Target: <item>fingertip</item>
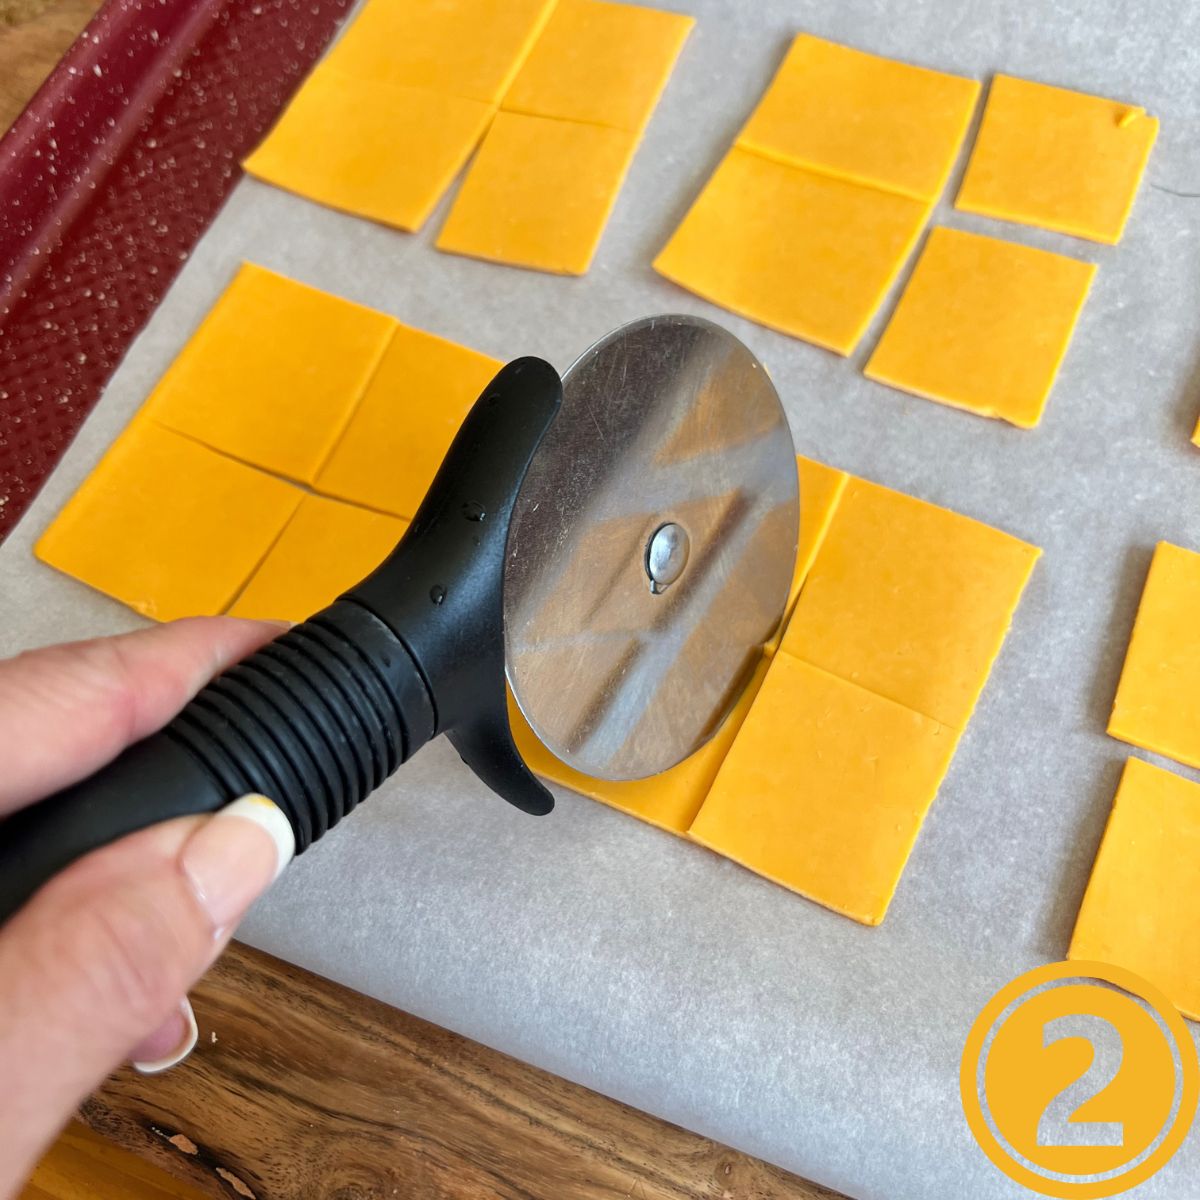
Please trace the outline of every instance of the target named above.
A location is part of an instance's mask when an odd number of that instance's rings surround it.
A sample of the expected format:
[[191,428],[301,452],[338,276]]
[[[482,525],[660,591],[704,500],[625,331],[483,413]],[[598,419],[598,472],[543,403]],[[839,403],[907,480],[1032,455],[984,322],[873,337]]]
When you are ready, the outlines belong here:
[[290,820],[279,806],[269,798],[260,794],[250,794],[230,803],[215,815],[222,818],[236,817],[251,821],[265,831],[272,838],[276,853],[276,862],[271,884],[276,881],[295,855],[295,836]]
[[164,1072],[188,1057],[198,1042],[198,1027],[190,1000],[185,996],[176,1012],[152,1035],[138,1046],[133,1053],[132,1066],[140,1073],[149,1075]]
[[[196,828],[181,851],[180,864],[196,898],[209,919],[214,938],[222,937],[244,914],[251,904],[274,883],[295,854],[295,841],[290,821],[280,808],[264,795],[250,794],[222,808]],[[249,835],[247,823],[262,831]]]

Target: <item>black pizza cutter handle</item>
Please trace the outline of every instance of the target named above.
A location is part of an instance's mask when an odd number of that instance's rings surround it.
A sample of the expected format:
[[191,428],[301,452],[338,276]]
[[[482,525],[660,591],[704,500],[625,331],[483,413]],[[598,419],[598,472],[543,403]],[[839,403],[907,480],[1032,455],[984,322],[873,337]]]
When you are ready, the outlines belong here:
[[526,470],[561,404],[562,382],[552,366],[534,357],[504,366],[470,411],[409,529],[386,561],[361,583],[323,610],[212,680],[165,728],[132,746],[92,776],[0,822],[0,923],[13,913],[51,876],[81,856],[126,834],[174,817],[212,812],[241,796],[259,792],[276,802],[288,816],[299,854],[341,820],[432,737],[445,732],[466,764],[495,792],[529,814],[550,812],[554,799],[526,767],[511,738],[506,705],[502,600],[508,526]]

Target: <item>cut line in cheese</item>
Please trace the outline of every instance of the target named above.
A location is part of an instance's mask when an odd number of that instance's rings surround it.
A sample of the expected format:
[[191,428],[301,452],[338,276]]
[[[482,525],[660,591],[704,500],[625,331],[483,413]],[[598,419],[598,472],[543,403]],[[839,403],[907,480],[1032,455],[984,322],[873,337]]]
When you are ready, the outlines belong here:
[[314,482],[317,491],[398,516],[413,517],[464,418],[503,364],[472,349],[402,324],[396,330],[354,412]]
[[553,0],[369,0],[312,75],[306,80],[268,136],[243,164],[250,175],[316,202],[410,232],[421,227],[485,133],[496,110],[551,13]]
[[506,112],[499,113],[469,169],[435,246],[441,250],[551,273],[583,275],[589,267],[637,146],[639,134],[600,126]]
[[1048,229],[1114,245],[1121,237],[1158,131],[1158,122],[1139,107],[1000,74],[992,81],[979,132],[955,204],[960,210]]
[[573,770],[554,756],[540,741],[525,720],[511,695],[509,699],[510,724],[519,752],[530,769],[543,778],[601,802],[672,833],[685,833],[703,802],[728,750],[753,704],[766,672],[764,661],[752,677],[735,707],[709,742],[683,762],[659,775],[636,781],[612,781],[596,779]]
[[958,735],[954,730],[781,652],[772,659],[765,681],[689,831],[688,837],[772,880],[861,923],[875,926],[882,921],[924,818],[950,762]]
[[722,162],[654,264],[656,271],[683,287],[735,313],[845,355],[853,351],[916,242],[930,210],[925,203],[792,166],[734,147]]
[[334,67],[321,66],[311,75],[266,138],[244,161],[245,170],[258,179],[332,208],[406,231],[419,230],[486,132],[495,112],[494,106],[442,92],[354,76]]
[[639,133],[645,127],[671,74],[683,44],[695,22],[691,16],[606,0],[559,0],[546,25],[503,99],[502,108],[510,112],[596,124]]
[[237,459],[294,480],[311,483],[351,415],[397,325],[391,317],[280,276],[252,264],[245,263],[153,391],[143,411],[156,421]]
[[358,583],[393,550],[407,527],[407,521],[314,495],[307,494],[228,612],[232,616],[299,623],[329,605],[341,594]]
[[1143,593],[1108,726],[1110,735],[1194,767],[1200,767],[1200,554],[1162,541],[1156,548]]
[[737,140],[742,147],[783,161],[931,203],[940,195],[959,152],[981,89],[978,81],[900,62],[804,34],[797,35],[772,83]]
[[933,228],[891,319],[865,368],[866,377],[935,401],[1028,428],[1038,425],[1096,270],[1094,265],[1036,248],[950,228]]
[[262,560],[304,497],[299,489],[211,450],[140,416],[116,441],[38,541],[34,550],[40,560],[119,600],[147,617],[162,620],[222,613]]
[[766,656],[772,655],[778,647],[799,594],[836,513],[837,506],[850,476],[845,472],[808,458],[798,455],[800,510],[800,525],[796,562],[791,586],[779,632],[766,647]]
[[327,63],[352,77],[437,92],[494,105],[499,104],[553,11],[555,0],[369,0],[329,53]]
[[1067,957],[1073,960],[1100,961],[1129,969],[1159,988],[1185,1016],[1200,1019],[1200,785],[1137,759],[1128,759],[1080,909]]
[[858,478],[850,478],[797,602],[780,646],[783,651],[957,730],[964,728],[1003,643],[1014,611],[1041,551],[1008,534],[951,511]]

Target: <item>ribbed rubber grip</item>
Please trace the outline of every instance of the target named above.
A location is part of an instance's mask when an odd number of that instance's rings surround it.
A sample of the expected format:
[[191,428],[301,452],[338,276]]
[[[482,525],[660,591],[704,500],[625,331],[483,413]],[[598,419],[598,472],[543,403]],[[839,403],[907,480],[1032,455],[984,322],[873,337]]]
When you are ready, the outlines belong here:
[[86,853],[131,832],[174,817],[210,812],[243,795],[259,792],[277,802],[291,822],[298,854],[327,832],[435,734],[436,718],[424,679],[403,643],[377,616],[353,601],[339,601],[218,677],[204,688],[166,728],[133,746],[90,778],[0,822],[0,922],[14,911],[53,874]]
[[282,636],[207,685],[166,729],[166,733],[199,760],[231,798],[257,791],[274,799],[289,814],[300,853],[348,814],[433,735],[434,719],[425,686],[404,647],[377,617],[354,603],[341,602]]

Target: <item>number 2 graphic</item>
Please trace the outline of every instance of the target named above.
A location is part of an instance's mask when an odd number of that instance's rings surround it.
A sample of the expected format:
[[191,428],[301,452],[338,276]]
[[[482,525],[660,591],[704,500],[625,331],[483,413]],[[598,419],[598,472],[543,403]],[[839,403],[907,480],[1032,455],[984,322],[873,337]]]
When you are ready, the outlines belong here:
[[1082,1145],[1118,1147],[1124,1145],[1124,1124],[1118,1121],[1110,1122],[1075,1121],[1074,1114],[1109,1085],[1119,1073],[1124,1056],[1124,1045],[1119,1031],[1110,1021],[1093,1014],[1081,1013],[1056,1017],[1044,1024],[1043,1045],[1047,1047],[1066,1039],[1084,1040],[1092,1047],[1092,1058],[1086,1070],[1050,1099],[1038,1121],[1037,1144],[1043,1147],[1076,1146]]

